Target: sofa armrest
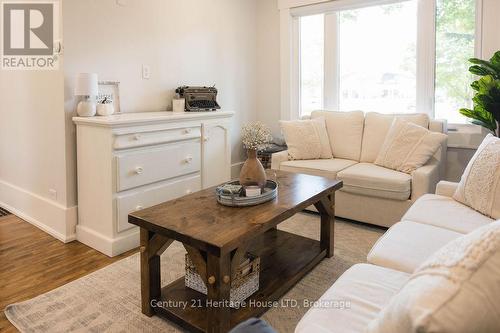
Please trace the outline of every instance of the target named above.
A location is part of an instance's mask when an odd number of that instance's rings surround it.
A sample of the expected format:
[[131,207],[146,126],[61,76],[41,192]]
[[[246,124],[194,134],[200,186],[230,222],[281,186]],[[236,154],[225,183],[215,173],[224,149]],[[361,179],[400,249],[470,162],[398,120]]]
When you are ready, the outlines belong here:
[[435,132],[444,133],[442,134],[447,134],[447,120],[443,119],[431,119],[429,123],[429,130]]
[[436,194],[439,195],[450,197],[452,197],[456,190],[458,186],[458,183],[454,182],[444,181],[440,181],[437,185],[436,190]]
[[417,169],[412,173],[411,194],[411,200],[414,201],[418,199],[421,196],[428,193],[435,193],[436,186],[440,179],[440,161],[434,158],[430,158],[432,159],[425,165]]
[[[440,149],[434,154],[434,158],[436,158],[440,163],[440,175],[441,179],[445,177],[446,169],[447,145],[447,139],[441,145]],[[444,133],[442,134],[447,134],[448,131],[447,126],[447,120],[441,119],[431,119],[429,123],[429,130],[433,132]]]
[[278,170],[280,169],[280,164],[283,162],[288,161],[288,152],[286,149],[285,151],[281,151],[273,154],[271,156],[271,169]]

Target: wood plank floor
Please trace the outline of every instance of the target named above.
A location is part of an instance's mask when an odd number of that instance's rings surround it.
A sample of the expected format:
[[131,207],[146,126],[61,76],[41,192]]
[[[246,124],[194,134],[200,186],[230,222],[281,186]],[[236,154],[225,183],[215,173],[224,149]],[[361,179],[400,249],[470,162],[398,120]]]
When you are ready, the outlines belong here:
[[13,332],[17,331],[6,318],[3,310],[9,304],[29,299],[58,287],[123,258],[137,251],[133,250],[119,256],[111,258],[77,241],[65,244],[14,215],[0,217],[0,332]]

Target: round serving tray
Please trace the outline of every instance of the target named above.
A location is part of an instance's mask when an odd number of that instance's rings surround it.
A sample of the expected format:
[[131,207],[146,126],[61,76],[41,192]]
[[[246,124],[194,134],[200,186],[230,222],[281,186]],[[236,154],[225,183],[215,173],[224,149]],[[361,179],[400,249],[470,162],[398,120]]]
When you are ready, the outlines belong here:
[[[239,207],[250,206],[261,204],[274,199],[277,195],[278,191],[278,185],[275,181],[267,180],[261,195],[252,197],[239,196],[238,194],[226,194],[221,191],[218,186],[216,193],[217,201],[221,204],[227,206]],[[239,181],[233,181],[226,183],[233,185],[239,185]]]

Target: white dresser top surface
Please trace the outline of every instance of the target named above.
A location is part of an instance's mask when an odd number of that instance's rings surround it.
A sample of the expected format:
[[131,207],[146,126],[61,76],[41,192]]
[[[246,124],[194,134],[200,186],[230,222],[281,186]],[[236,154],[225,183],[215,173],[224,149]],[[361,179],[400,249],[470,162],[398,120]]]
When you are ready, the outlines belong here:
[[163,112],[146,112],[122,113],[109,116],[77,117],[72,118],[73,122],[77,124],[82,124],[111,127],[122,125],[130,125],[144,123],[169,122],[173,121],[202,119],[225,118],[231,117],[235,113],[231,111],[220,111],[198,112],[181,112],[177,113],[165,111]]

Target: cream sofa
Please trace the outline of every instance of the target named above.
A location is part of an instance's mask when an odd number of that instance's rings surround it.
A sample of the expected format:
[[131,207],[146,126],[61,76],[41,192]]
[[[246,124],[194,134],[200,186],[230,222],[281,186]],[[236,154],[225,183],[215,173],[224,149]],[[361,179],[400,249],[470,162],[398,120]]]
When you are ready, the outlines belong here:
[[[409,279],[411,273],[437,250],[449,242],[484,225],[495,221],[450,198],[456,189],[457,183],[440,182],[437,187],[436,194],[427,194],[419,198],[404,215],[401,221],[392,226],[378,241],[373,247],[368,256],[368,263],[354,265],[343,274],[321,297],[318,303],[324,306],[310,309],[296,327],[295,333],[321,332],[344,333],[365,332],[368,325],[387,304]],[[342,301],[341,306],[332,306],[332,300]]]
[[272,169],[289,171],[336,178],[343,180],[343,189],[336,194],[336,204],[335,211],[336,215],[345,218],[388,227],[399,221],[404,214],[416,199],[427,193],[433,193],[437,182],[443,177],[446,157],[446,141],[426,165],[416,170],[411,175],[382,167],[373,164],[384,141],[387,133],[395,117],[401,117],[436,132],[446,133],[446,122],[437,120],[430,120],[426,114],[412,114],[388,115],[376,113],[364,113],[360,111],[345,112],[323,111],[313,111],[310,118],[324,117],[334,158],[330,159],[302,160],[289,160],[287,151],[272,154]]

